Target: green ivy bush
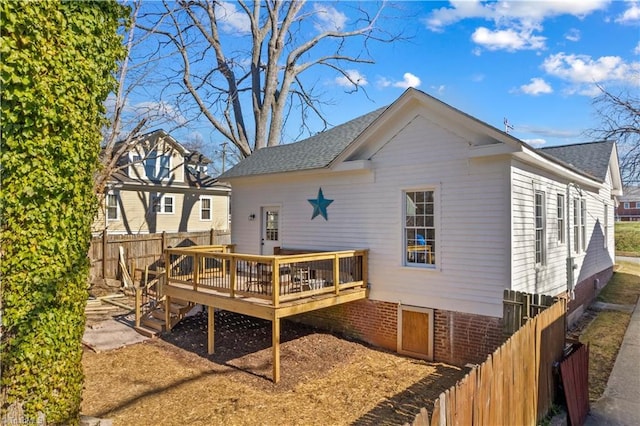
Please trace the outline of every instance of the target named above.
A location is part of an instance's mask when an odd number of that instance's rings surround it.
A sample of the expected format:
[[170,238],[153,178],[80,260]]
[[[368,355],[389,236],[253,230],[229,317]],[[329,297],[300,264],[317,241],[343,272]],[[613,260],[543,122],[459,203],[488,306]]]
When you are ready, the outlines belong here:
[[114,72],[123,52],[121,37],[116,33],[129,11],[113,0],[96,2],[47,0],[35,2],[1,1],[0,81],[2,85],[0,166],[1,178],[0,207],[0,270],[2,283],[1,394],[2,411],[5,416],[9,407],[21,406],[25,417],[18,422],[30,422],[43,412],[48,424],[74,424],[78,422],[83,381],[81,341],[85,325],[84,310],[87,298],[88,258],[91,225],[96,209],[93,180],[97,167],[104,113],[103,102],[115,85]]

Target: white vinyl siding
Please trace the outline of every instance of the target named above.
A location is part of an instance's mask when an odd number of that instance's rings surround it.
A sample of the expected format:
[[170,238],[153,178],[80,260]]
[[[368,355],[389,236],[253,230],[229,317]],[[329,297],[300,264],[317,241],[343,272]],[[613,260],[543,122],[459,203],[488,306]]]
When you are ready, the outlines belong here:
[[[372,170],[336,173],[263,176],[259,179],[237,179],[232,182],[234,194],[232,198],[232,237],[238,252],[260,253],[260,222],[247,220],[251,213],[258,213],[260,205],[281,205],[281,240],[282,247],[328,250],[363,248],[369,249],[369,277],[372,299],[394,302],[403,301],[418,306],[496,316],[502,316],[502,291],[509,286],[509,233],[504,230],[509,221],[509,166],[503,159],[468,160],[469,142],[420,115],[407,122],[394,122],[394,127],[375,134],[387,142],[370,157]],[[410,268],[405,266],[404,205],[403,191],[417,191],[431,188],[437,183],[435,212],[436,248],[436,268]],[[311,220],[312,208],[307,199],[316,197],[320,186],[326,198],[335,200],[328,208],[328,221]]]
[[580,228],[581,248],[583,252],[586,250],[587,240],[587,234],[586,230],[587,224],[587,215],[586,200],[581,198],[580,205]]
[[581,245],[580,242],[580,224],[581,220],[580,213],[580,198],[574,198],[573,201],[573,251],[579,254]]

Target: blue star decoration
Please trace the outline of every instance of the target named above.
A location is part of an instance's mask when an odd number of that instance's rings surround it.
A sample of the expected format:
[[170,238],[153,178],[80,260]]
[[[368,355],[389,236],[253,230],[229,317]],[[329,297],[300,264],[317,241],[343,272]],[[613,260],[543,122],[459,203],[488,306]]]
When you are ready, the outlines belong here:
[[316,199],[308,199],[308,201],[313,207],[313,213],[311,219],[312,220],[320,214],[326,220],[328,220],[327,207],[335,200],[325,199],[321,188],[319,188],[318,195]]

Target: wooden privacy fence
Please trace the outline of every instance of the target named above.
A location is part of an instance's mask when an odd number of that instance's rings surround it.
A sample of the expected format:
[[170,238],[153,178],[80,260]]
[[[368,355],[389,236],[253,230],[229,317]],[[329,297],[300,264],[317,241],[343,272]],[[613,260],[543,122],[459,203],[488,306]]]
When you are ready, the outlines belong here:
[[153,269],[163,257],[164,250],[170,247],[187,247],[197,245],[230,244],[230,232],[224,231],[211,230],[199,232],[141,234],[127,235],[110,235],[103,231],[101,236],[92,238],[89,253],[91,264],[91,276],[93,280],[102,278],[111,279],[117,279],[119,275],[119,246],[123,247],[128,262],[135,261],[134,269],[149,267]]
[[516,332],[519,328],[527,322],[527,320],[534,317],[557,301],[555,297],[541,294],[533,294],[505,289],[503,297],[503,331],[505,335],[511,335]]
[[431,419],[426,409],[422,409],[413,422],[413,426],[478,425],[536,425],[548,412],[555,398],[554,371],[554,363],[562,359],[565,340],[565,324],[566,300],[561,299],[528,321],[483,363],[474,369],[455,385],[441,394],[434,404]]

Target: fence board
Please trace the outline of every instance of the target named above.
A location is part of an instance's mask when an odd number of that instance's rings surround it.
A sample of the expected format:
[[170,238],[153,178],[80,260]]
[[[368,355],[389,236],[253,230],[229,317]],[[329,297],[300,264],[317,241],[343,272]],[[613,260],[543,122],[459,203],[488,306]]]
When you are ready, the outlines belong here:
[[[479,366],[471,371],[464,379],[442,394],[434,404],[431,420],[431,426],[457,425],[482,425],[513,424],[534,425],[545,416],[554,400],[556,387],[554,383],[553,363],[562,359],[565,336],[565,324],[566,300],[546,296],[542,297],[505,291],[505,301],[518,303],[505,303],[505,313],[515,318],[524,318],[525,314],[536,314],[535,318],[530,318],[525,324]],[[515,316],[519,309],[523,310],[521,317]],[[548,308],[547,303],[554,303]]]
[[91,263],[91,279],[119,279],[119,246],[123,247],[126,254],[128,265],[134,260],[136,268],[153,267],[161,263],[163,250],[169,247],[183,247],[195,245],[230,244],[230,234],[226,232],[221,232],[211,231],[184,233],[140,234],[130,235],[107,235],[103,232],[102,236],[92,238],[89,254]]

